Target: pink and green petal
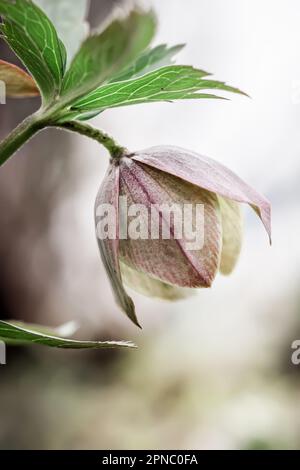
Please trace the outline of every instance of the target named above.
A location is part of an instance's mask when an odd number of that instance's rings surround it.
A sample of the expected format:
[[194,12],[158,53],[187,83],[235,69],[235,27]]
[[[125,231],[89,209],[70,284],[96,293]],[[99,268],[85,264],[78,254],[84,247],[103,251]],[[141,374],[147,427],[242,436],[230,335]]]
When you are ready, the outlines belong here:
[[39,96],[40,94],[39,90],[35,82],[31,76],[17,66],[2,60],[0,60],[0,81],[4,82],[6,87],[6,93],[7,97],[18,98],[23,98]]
[[153,278],[148,275],[137,270],[120,261],[120,265],[123,282],[129,287],[139,293],[149,297],[159,298],[159,299],[171,301],[175,301],[186,298],[193,294],[194,291],[191,289],[187,289],[176,287]]
[[117,225],[116,228],[116,235],[115,239],[100,239],[97,233],[97,239],[100,252],[103,263],[111,284],[114,295],[117,303],[126,314],[132,321],[135,325],[140,326],[135,313],[135,307],[133,302],[124,289],[120,270],[119,259],[118,218],[119,184],[119,165],[111,164],[97,196],[95,206],[95,216],[96,228],[98,221],[97,208],[102,204],[109,204],[115,208]]
[[195,185],[237,202],[249,204],[257,213],[261,219],[271,240],[271,212],[270,203],[262,196],[230,170],[221,164],[207,157],[202,156],[194,152],[176,147],[168,146],[160,146],[137,152],[132,155],[133,160],[178,177]]
[[[150,231],[145,239],[134,240],[129,238],[120,241],[120,254],[121,260],[131,267],[163,282],[180,287],[210,287],[219,268],[221,251],[221,220],[218,199],[214,194],[183,181],[171,175],[138,163],[129,158],[123,158],[120,164],[120,182],[121,194],[127,197],[128,205],[133,203],[143,204],[150,212],[152,205],[171,204],[202,204],[204,208],[204,246],[198,250],[190,250],[186,238],[175,239],[173,231],[175,227],[171,225],[171,239],[152,239]],[[162,223],[168,223],[162,215]],[[150,230],[150,223],[147,228]]]

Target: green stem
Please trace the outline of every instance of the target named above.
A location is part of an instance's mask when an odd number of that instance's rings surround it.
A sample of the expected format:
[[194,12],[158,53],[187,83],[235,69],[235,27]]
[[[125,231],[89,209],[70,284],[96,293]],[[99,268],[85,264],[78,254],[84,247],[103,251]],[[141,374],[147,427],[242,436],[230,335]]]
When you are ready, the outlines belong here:
[[17,151],[29,140],[38,132],[45,126],[38,118],[35,114],[27,118],[12,131],[0,144],[0,166],[2,165]]
[[0,144],[0,166],[2,165],[30,139],[41,130],[48,127],[57,127],[84,135],[96,141],[104,146],[109,152],[112,158],[119,158],[123,155],[128,154],[127,150],[116,143],[113,138],[109,136],[104,132],[94,128],[87,124],[82,123],[78,121],[74,121],[58,124],[51,115],[43,114],[39,112],[27,118],[8,135]]
[[84,135],[96,141],[104,146],[109,152],[112,158],[119,158],[124,154],[128,153],[125,148],[117,144],[113,138],[107,134],[100,130],[94,128],[86,123],[82,123],[78,121],[72,121],[59,124],[52,124],[55,126],[61,128]]

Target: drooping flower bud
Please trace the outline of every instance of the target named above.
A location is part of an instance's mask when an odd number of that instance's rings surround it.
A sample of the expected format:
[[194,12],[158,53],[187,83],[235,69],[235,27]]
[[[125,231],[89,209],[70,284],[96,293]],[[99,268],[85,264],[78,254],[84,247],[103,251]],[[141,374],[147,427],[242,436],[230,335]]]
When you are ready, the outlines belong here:
[[[237,176],[218,162],[181,148],[164,146],[152,148],[112,160],[96,200],[95,212],[99,249],[118,304],[131,320],[138,325],[133,302],[126,292],[123,283],[144,294],[171,300],[181,298],[187,294],[189,288],[210,287],[219,269],[224,274],[231,274],[240,253],[242,238],[242,222],[240,208],[240,203],[247,203],[254,209],[261,219],[271,238],[270,215],[270,203]],[[113,221],[113,227],[108,226]]]

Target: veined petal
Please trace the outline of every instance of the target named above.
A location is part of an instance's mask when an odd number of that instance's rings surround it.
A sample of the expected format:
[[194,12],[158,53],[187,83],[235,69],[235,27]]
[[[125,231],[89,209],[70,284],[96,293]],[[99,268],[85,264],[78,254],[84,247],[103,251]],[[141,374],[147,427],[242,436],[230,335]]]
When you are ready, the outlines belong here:
[[129,318],[138,326],[140,326],[135,313],[135,307],[133,301],[127,294],[123,286],[119,263],[119,239],[118,235],[119,193],[119,166],[115,164],[111,164],[97,196],[95,206],[95,216],[96,228],[99,220],[98,209],[101,204],[110,204],[115,208],[116,214],[116,228],[115,239],[100,239],[97,233],[98,244],[102,260],[109,278],[116,301]]
[[150,297],[160,298],[160,299],[172,301],[179,300],[188,297],[193,294],[194,291],[191,289],[187,289],[173,286],[153,278],[146,274],[136,270],[128,265],[121,261],[120,266],[122,277],[124,284],[131,288],[137,292]]
[[242,245],[243,227],[242,220],[242,216],[240,204],[227,198],[219,197],[220,208],[222,219],[222,251],[220,269],[221,273],[228,276],[233,270],[238,260]]
[[221,164],[207,157],[201,156],[194,152],[176,147],[168,146],[160,146],[137,152],[132,155],[132,159],[173,175],[200,187],[216,193],[221,196],[243,203],[248,203],[258,214],[262,221],[271,241],[271,210],[269,202],[230,170]]
[[[141,204],[147,209],[146,214],[141,215],[141,225],[147,226],[147,239],[134,239],[130,236],[120,242],[120,259],[133,268],[163,282],[180,287],[210,287],[219,268],[221,249],[221,222],[218,199],[216,195],[177,178],[171,175],[134,161],[130,158],[122,158],[120,165],[120,189],[122,196],[126,196],[129,207],[133,204]],[[158,212],[162,224],[169,224],[165,216],[157,209],[157,205],[171,207],[174,203],[183,210],[183,204],[191,204],[194,209],[197,203],[204,208],[204,224],[201,228],[202,234],[204,228],[204,241],[200,248],[193,249],[189,248],[190,244],[183,231],[181,238],[174,236],[174,219],[170,225],[170,239],[163,239],[160,235],[156,240],[153,236],[150,215],[151,211]],[[195,230],[195,216],[191,222]]]
[[23,98],[37,96],[40,94],[39,90],[35,82],[31,76],[17,66],[7,62],[0,59],[0,81],[4,82],[6,87],[5,93],[8,97],[19,98]]

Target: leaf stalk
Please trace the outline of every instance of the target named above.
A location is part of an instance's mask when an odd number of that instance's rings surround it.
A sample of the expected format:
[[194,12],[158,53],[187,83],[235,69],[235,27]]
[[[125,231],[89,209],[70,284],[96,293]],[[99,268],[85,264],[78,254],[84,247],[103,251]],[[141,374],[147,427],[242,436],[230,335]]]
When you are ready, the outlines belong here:
[[43,129],[51,127],[54,127],[77,133],[83,135],[96,141],[105,147],[110,154],[112,158],[117,159],[129,152],[126,149],[118,144],[116,142],[113,138],[104,132],[89,125],[78,121],[72,121],[61,123],[57,122],[55,118],[51,116],[51,113],[46,116],[43,113],[39,112],[27,118],[12,131],[0,144],[0,167],[29,140],[36,134]]
[[28,141],[37,133],[45,127],[43,121],[39,120],[37,114],[33,114],[27,118],[12,131],[0,144],[0,167],[15,153]]
[[60,123],[58,124],[53,124],[57,127],[81,134],[92,139],[96,141],[102,145],[107,149],[110,154],[112,158],[117,159],[129,152],[126,149],[118,144],[116,142],[113,138],[104,132],[89,125],[78,121],[71,121],[69,122]]

